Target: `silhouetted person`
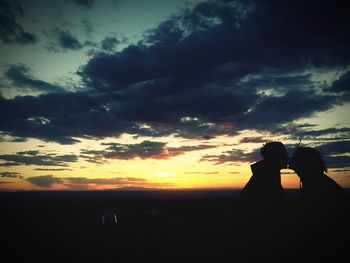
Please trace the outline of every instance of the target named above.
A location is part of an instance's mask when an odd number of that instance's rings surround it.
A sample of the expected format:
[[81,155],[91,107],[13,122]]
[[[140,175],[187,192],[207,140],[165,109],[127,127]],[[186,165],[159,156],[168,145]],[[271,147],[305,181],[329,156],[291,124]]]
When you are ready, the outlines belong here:
[[[280,170],[287,167],[289,159],[284,145],[280,142],[268,142],[261,149],[262,160],[251,165],[251,169],[253,174],[250,179],[241,192],[239,201],[238,210],[235,214],[236,223],[235,227],[241,230],[239,238],[243,248],[247,249],[247,255],[251,256],[255,255],[264,254],[267,258],[272,260],[276,257],[278,257],[280,240],[283,238],[283,233],[281,230],[285,228],[285,223],[287,218],[286,199],[284,190],[281,184],[281,177]],[[249,257],[246,261],[249,262]],[[237,230],[235,234],[237,237]]]
[[301,193],[303,198],[312,201],[312,200],[327,201],[337,201],[338,199],[343,197],[343,189],[332,179],[326,175],[327,169],[326,165],[321,156],[316,150],[310,147],[298,147],[294,152],[289,164],[289,168],[295,171],[295,172],[300,178],[302,184]]
[[243,202],[260,204],[265,203],[268,205],[276,204],[284,200],[285,194],[281,182],[281,177],[280,170],[287,167],[288,161],[289,159],[284,145],[280,142],[268,142],[260,150],[263,159],[250,166],[253,174],[248,182],[243,189],[240,197]]
[[339,237],[343,235],[348,226],[347,213],[347,208],[345,204],[345,195],[343,189],[332,179],[326,175],[327,169],[326,165],[321,156],[315,149],[308,147],[298,147],[294,152],[289,164],[289,168],[295,171],[300,178],[301,182],[301,197],[298,203],[298,208],[294,212],[296,217],[294,224],[296,225],[300,238],[298,242],[300,246],[299,252],[306,255],[311,258],[320,259],[326,259],[334,261],[334,256],[339,254],[342,250],[341,248],[344,244]]

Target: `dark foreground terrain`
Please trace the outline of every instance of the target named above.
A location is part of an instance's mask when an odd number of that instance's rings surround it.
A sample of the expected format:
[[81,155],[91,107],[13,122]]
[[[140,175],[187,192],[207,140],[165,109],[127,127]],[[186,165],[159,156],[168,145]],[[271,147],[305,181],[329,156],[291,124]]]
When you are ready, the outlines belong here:
[[[348,214],[349,192],[346,192],[346,201],[336,213],[326,211],[325,216],[300,209],[297,190],[288,191],[289,200],[284,209],[271,211],[262,209],[254,211],[243,211],[237,199],[239,191],[108,191],[54,192],[0,192],[1,222],[1,237],[2,245],[1,262],[273,262],[318,262],[322,260],[333,262],[347,261],[349,244],[349,219]],[[117,224],[107,220],[107,224],[102,224],[102,216],[107,212],[117,213]]]

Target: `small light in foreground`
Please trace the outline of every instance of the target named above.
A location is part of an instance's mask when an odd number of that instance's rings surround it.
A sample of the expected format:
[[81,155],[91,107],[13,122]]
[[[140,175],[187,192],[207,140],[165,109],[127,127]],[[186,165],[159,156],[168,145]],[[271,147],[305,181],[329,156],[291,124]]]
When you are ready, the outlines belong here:
[[102,224],[112,224],[110,223],[115,224],[113,223],[117,224],[118,222],[116,215],[116,214],[110,211],[105,213],[102,216]]

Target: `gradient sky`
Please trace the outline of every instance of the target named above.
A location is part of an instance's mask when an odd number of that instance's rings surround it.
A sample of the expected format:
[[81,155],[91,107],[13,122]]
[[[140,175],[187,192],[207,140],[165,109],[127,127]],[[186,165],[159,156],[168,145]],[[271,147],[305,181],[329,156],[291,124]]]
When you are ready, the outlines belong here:
[[[251,176],[250,164],[260,159],[259,148],[268,141],[283,141],[290,154],[301,139],[303,146],[315,147],[323,156],[329,167],[328,175],[344,187],[350,187],[350,51],[350,36],[348,26],[348,10],[341,1],[254,1],[120,0],[0,1],[0,190],[77,189],[153,188],[242,188]],[[289,170],[283,170],[282,181],[285,188],[298,187],[298,177]]]

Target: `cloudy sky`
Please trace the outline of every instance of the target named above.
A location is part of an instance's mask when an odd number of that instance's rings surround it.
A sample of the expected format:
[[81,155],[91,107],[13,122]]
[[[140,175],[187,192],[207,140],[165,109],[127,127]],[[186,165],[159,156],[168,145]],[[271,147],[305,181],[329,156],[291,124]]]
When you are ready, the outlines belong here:
[[[304,146],[316,147],[328,164],[330,176],[344,187],[350,187],[350,51],[350,39],[347,7],[340,1],[240,1],[218,0],[214,1],[188,0],[52,0],[10,1],[0,0],[0,190],[53,189],[177,188],[241,188],[251,176],[250,164],[260,158],[259,149],[265,142],[281,140],[291,153],[300,140]],[[290,188],[298,186],[298,177],[285,169],[282,176],[283,187]]]

